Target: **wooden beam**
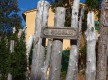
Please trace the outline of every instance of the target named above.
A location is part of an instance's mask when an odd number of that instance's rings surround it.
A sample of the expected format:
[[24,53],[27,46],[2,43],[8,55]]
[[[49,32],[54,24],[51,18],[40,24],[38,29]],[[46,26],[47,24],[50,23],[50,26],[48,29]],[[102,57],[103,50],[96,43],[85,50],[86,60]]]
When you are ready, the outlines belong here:
[[[67,80],[78,80],[78,54],[79,56],[78,52],[77,41],[76,40],[72,40],[70,41],[71,45],[70,54],[68,68],[66,79]],[[80,0],[74,0],[72,8],[72,12],[71,23],[71,27],[78,28],[78,18],[79,6]]]
[[[61,65],[62,51],[63,40],[61,39],[54,39],[53,42],[52,47],[52,51],[51,60],[50,71],[49,76],[50,74],[49,79],[50,80],[60,80],[60,75]],[[61,7],[57,7],[56,9],[55,18],[54,26],[58,28],[59,27],[64,27],[65,17],[65,8]]]
[[39,1],[38,4],[37,9],[36,24],[34,38],[34,47],[32,59],[32,65],[31,72],[31,76],[30,80],[41,80],[42,74],[41,68],[43,67],[44,63],[44,58],[45,44],[45,39],[43,39],[39,36],[41,36],[41,29],[43,26],[47,26],[48,16],[49,9],[50,5],[49,2],[42,0],[43,1]]

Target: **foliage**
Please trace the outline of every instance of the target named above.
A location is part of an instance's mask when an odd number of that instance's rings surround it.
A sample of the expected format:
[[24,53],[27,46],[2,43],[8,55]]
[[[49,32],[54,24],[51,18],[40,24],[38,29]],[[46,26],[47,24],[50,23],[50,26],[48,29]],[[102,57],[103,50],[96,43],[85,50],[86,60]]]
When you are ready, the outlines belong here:
[[33,43],[31,49],[29,56],[29,65],[30,67],[32,63],[32,59],[33,51]]
[[54,1],[56,2],[51,4],[53,9],[56,7],[66,7],[64,8],[70,7],[72,2],[74,1],[72,0],[71,1],[70,3],[70,0],[56,0]]
[[[62,63],[61,74],[61,78],[64,78],[66,75],[68,67],[69,59],[70,54],[70,50],[63,50],[62,53],[62,61],[61,65]],[[80,47],[79,54],[80,52],[79,57],[78,64],[79,70],[85,69],[86,65],[86,46],[85,46],[81,48]]]
[[62,69],[60,70],[64,71],[67,71],[68,65],[69,60],[70,50],[63,50],[62,55]]
[[6,80],[7,79],[7,75],[9,67],[9,58],[10,52],[9,54],[10,50],[9,52],[9,46],[7,45],[8,41],[7,43],[7,38],[5,36],[1,38],[0,45],[0,73],[2,77],[0,77],[0,80]]
[[68,65],[69,60],[70,50],[63,50],[62,53],[62,59],[61,66],[62,64],[61,71],[61,80],[65,80],[66,74],[67,73]]
[[18,39],[15,43],[14,51],[15,52],[11,53],[10,58],[10,64],[9,62],[10,66],[10,71],[9,71],[13,76],[13,80],[24,80],[24,78],[23,78],[25,75],[27,63],[26,54],[25,55],[26,51],[26,47],[24,39],[24,34],[23,34],[19,42]]
[[93,1],[89,0],[86,0],[85,5],[86,3],[87,7],[86,12],[90,11],[94,11],[94,12],[99,14],[95,15],[99,18],[100,14],[100,11],[101,5],[100,5],[102,0],[91,0]]
[[89,11],[90,10],[99,10],[99,8],[100,0],[91,0],[93,1],[89,0],[86,0],[85,4],[87,5]]
[[99,21],[95,21],[95,29],[98,30],[99,30]]
[[[24,33],[23,34],[20,39],[19,41],[17,37],[18,33],[18,29],[21,28],[22,28],[21,22],[22,22],[21,18],[18,14],[19,10],[18,5],[18,1],[16,0],[0,0],[0,37],[2,38],[0,42],[0,73],[1,75],[0,80],[6,80],[9,72],[10,73],[11,73],[13,77],[13,80],[25,80],[25,75],[27,63],[26,56],[26,49]],[[13,40],[15,41],[14,52],[12,53],[10,53],[10,41]],[[16,31],[13,35],[12,32],[12,28],[15,27],[16,29]],[[8,39],[8,43],[7,41]]]
[[[17,37],[16,37],[13,39],[11,40],[15,40],[15,44],[14,51],[13,53],[10,53],[9,46],[10,46],[9,43],[11,39],[9,38],[2,38],[0,42],[0,74],[2,75],[0,80],[6,80],[7,78],[8,73],[11,73],[13,77],[13,80],[25,80],[24,77],[25,79],[25,75],[27,63],[26,60],[27,62],[26,57],[26,53],[25,55],[26,51],[26,48],[24,38],[24,34],[23,34],[20,41],[19,42]],[[13,35],[16,36],[18,35]],[[8,43],[8,45],[6,44]],[[7,41],[8,39],[8,42]]]
[[17,0],[0,0],[0,28],[2,28],[2,32],[2,34],[6,34],[4,33],[3,32],[6,30],[4,29],[6,26],[11,27],[16,27],[17,31],[18,29],[19,28],[22,26],[21,23],[22,20],[21,19],[17,13],[19,10],[18,5],[17,7],[18,3]]

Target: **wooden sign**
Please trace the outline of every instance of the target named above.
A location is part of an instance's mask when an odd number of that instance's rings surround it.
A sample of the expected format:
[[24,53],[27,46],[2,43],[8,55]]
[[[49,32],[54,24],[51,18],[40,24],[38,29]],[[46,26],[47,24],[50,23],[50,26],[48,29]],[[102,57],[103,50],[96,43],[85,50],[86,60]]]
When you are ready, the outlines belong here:
[[56,28],[52,27],[54,28],[48,27],[44,27],[46,28],[42,28],[41,33],[41,37],[44,38],[49,38],[62,39],[77,39],[78,37],[78,28],[65,27],[63,28]]

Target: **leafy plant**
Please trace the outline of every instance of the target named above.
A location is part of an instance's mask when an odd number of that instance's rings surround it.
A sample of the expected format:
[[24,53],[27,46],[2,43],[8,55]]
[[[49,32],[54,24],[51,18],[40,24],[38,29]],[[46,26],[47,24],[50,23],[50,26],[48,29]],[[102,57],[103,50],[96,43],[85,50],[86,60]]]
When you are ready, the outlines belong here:
[[9,47],[8,44],[7,46],[8,42],[6,37],[2,37],[0,43],[0,76],[1,74],[0,80],[6,80],[7,79],[7,75],[9,68],[9,60],[8,62],[10,53],[9,49]]

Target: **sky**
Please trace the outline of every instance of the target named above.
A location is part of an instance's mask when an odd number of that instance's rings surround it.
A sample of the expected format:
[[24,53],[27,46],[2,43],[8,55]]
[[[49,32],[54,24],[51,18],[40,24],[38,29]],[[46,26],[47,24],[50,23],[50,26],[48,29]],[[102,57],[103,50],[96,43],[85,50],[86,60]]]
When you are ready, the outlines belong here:
[[[21,17],[23,21],[22,20],[22,24],[25,28],[26,25],[25,24],[24,18],[23,20],[22,14],[24,11],[32,9],[37,7],[37,2],[40,0],[18,0],[18,6],[20,10],[20,12],[18,13]],[[46,1],[54,2],[56,0],[48,0]],[[80,2],[84,2],[86,0],[80,0]]]

